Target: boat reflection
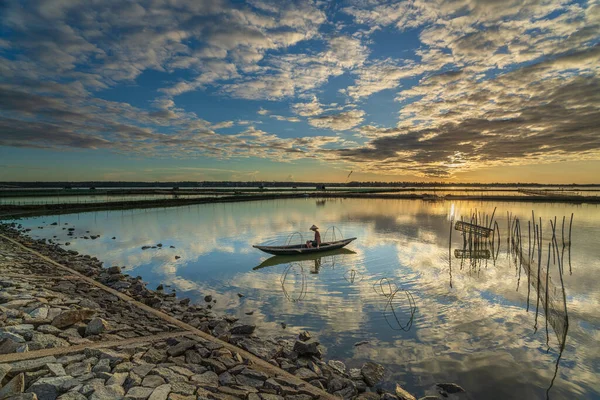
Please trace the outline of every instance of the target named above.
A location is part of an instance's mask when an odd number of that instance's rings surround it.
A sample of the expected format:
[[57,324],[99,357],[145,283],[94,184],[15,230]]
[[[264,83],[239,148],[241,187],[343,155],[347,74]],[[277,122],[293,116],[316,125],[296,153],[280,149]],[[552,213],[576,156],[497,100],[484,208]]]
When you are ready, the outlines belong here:
[[331,256],[333,264],[335,261],[334,256],[356,254],[356,252],[345,248],[343,248],[325,252],[309,254],[289,255],[279,255],[270,257],[257,266],[252,269],[257,270],[264,268],[296,262],[309,261],[315,261],[315,270],[317,265],[322,263],[322,259],[328,260]]

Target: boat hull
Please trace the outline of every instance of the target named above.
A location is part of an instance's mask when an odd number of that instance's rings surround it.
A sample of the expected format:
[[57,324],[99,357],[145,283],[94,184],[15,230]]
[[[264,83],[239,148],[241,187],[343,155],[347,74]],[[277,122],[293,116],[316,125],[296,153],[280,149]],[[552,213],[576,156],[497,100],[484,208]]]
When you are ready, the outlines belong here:
[[342,248],[356,239],[357,238],[351,238],[332,242],[325,242],[321,243],[320,247],[314,247],[308,248],[305,244],[301,244],[285,246],[264,246],[254,245],[253,247],[270,254],[277,255],[288,255],[311,254],[329,251]]

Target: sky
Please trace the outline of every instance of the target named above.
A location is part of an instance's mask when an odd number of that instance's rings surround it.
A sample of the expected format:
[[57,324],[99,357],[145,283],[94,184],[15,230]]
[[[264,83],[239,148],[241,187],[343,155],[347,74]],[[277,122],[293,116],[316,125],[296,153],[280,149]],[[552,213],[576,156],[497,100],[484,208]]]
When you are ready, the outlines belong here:
[[345,182],[349,180],[396,181],[600,183],[600,1],[431,0],[397,1],[355,0],[340,1],[110,0],[48,0],[0,2],[0,181],[112,180],[131,181],[211,180]]

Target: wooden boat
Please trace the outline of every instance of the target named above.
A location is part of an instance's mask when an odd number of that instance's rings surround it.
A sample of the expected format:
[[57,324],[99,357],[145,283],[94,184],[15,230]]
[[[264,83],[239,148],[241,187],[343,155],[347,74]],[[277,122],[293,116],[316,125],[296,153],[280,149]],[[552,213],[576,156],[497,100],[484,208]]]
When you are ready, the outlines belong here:
[[312,247],[308,248],[305,244],[301,244],[282,246],[267,246],[253,245],[253,247],[270,254],[277,255],[287,255],[310,254],[324,252],[342,248],[357,239],[355,238],[350,238],[331,242],[322,242],[320,247]]
[[264,268],[269,267],[286,264],[293,262],[309,261],[322,258],[329,257],[333,257],[339,255],[347,255],[356,254],[356,252],[346,248],[337,248],[339,249],[329,250],[325,252],[313,253],[307,253],[309,254],[302,253],[291,255],[276,255],[269,258],[265,260],[259,265],[253,268],[253,270],[256,270]]

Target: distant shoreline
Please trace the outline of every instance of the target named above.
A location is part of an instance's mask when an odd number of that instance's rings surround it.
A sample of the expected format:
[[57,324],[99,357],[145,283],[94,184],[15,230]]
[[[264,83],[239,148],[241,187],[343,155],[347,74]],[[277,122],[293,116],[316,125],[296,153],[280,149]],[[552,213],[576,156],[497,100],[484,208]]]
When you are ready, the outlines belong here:
[[0,205],[0,218],[9,219],[39,215],[50,215],[75,213],[79,212],[172,207],[201,204],[224,203],[269,200],[308,198],[316,199],[333,198],[387,199],[404,199],[437,202],[462,200],[517,202],[532,202],[569,203],[580,204],[584,203],[595,204],[600,204],[600,196],[531,196],[527,195],[519,196],[493,195],[453,195],[439,196],[428,194],[406,194],[396,193],[388,194],[380,193],[316,192],[303,194],[299,193],[279,194],[238,195],[209,198],[182,198],[128,201],[86,203],[71,203],[32,205]]

